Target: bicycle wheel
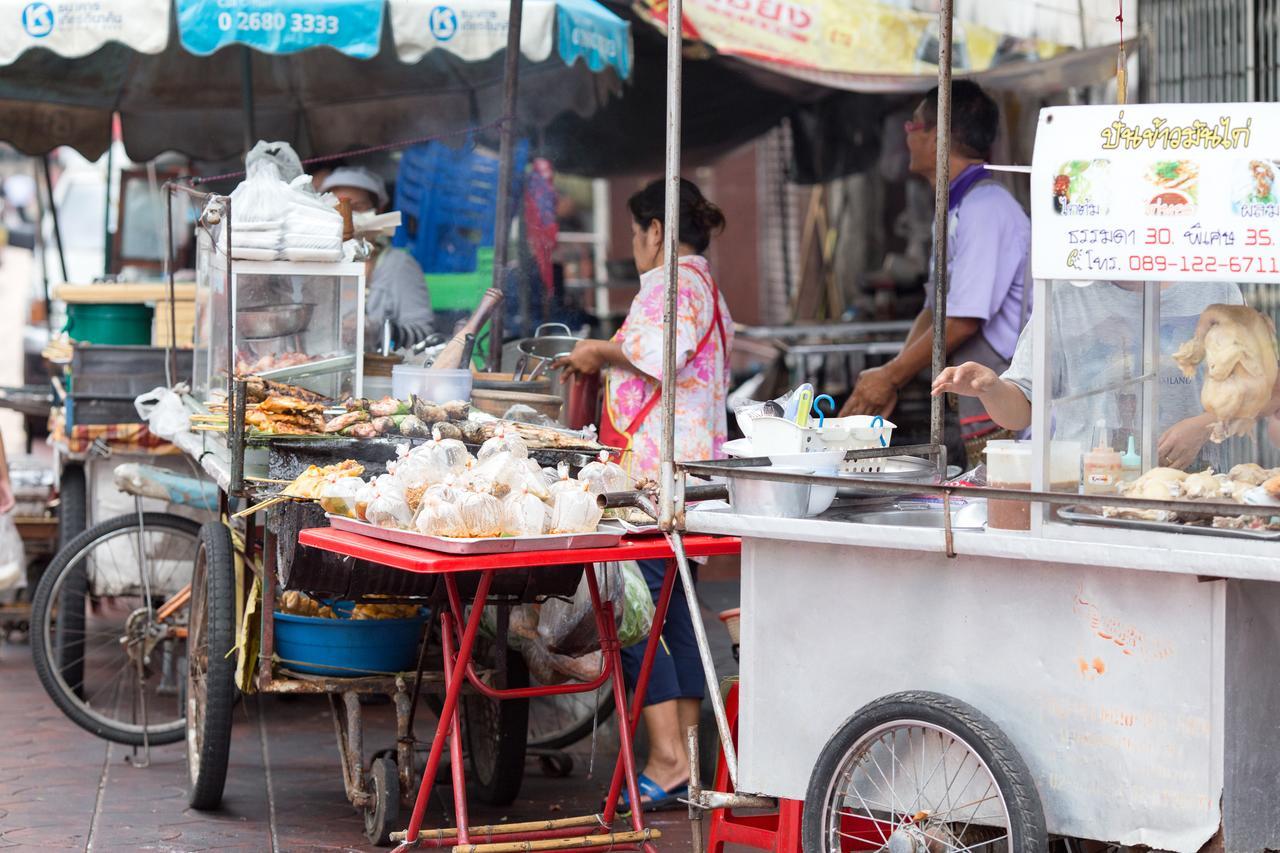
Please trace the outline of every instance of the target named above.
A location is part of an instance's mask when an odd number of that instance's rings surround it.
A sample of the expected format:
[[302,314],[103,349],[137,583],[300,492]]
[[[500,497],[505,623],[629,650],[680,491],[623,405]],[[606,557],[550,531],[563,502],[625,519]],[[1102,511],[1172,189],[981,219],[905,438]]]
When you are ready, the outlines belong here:
[[188,803],[195,810],[213,810],[221,803],[228,768],[235,689],[235,660],[231,653],[235,643],[235,563],[230,532],[221,522],[212,522],[199,527],[199,545],[192,574],[191,589],[189,654],[186,683],[187,719],[186,733],[189,783]]
[[804,850],[816,853],[845,853],[849,851],[919,850],[934,853],[1042,853],[1048,848],[1042,807],[1026,764],[1002,732],[983,714],[961,701],[936,693],[908,692],[890,695],[869,703],[850,719],[826,745],[813,772],[805,800],[803,823]]
[[530,700],[529,717],[529,748],[543,750],[562,750],[590,737],[595,729],[605,723],[615,713],[615,702],[610,682],[593,692],[535,698]]
[[[66,616],[55,627],[55,641],[61,677],[69,685],[80,685],[83,681],[83,660],[85,652],[83,640],[84,625],[82,615],[85,603],[85,579],[82,573],[67,579],[59,592],[58,607]],[[58,547],[60,553],[74,540],[86,531],[87,523],[87,484],[84,464],[68,463],[63,468],[59,482],[59,524]]]
[[182,674],[185,670],[187,607],[179,604],[169,618],[158,618],[159,611],[185,589],[195,553],[198,525],[189,519],[162,513],[145,513],[141,521],[136,513],[107,520],[74,538],[57,555],[41,579],[33,598],[31,644],[37,674],[54,703],[76,724],[98,736],[127,745],[172,743],[183,738],[185,716]]

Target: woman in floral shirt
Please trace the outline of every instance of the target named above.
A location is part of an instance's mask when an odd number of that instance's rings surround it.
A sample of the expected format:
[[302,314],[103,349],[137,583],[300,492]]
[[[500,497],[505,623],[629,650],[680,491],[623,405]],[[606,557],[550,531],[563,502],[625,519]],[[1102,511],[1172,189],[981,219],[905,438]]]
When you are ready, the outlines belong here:
[[[663,224],[665,199],[663,181],[655,181],[630,199],[634,255],[642,284],[618,333],[609,341],[584,340],[561,365],[579,373],[606,373],[601,438],[605,444],[629,448],[622,463],[636,480],[658,476],[662,441],[661,382],[663,367],[663,320],[666,284]],[[693,182],[681,180],[678,313],[675,328],[677,349],[675,461],[718,458],[726,438],[732,321],[703,253],[726,221],[719,209],[705,198]],[[649,758],[639,783],[645,809],[682,807],[678,798],[687,797],[689,767],[683,732],[698,721],[705,686],[685,596],[674,595],[646,694],[644,719],[650,740]],[[665,574],[664,560],[639,562],[656,603]],[[628,682],[634,685],[641,663],[643,644],[622,650]]]

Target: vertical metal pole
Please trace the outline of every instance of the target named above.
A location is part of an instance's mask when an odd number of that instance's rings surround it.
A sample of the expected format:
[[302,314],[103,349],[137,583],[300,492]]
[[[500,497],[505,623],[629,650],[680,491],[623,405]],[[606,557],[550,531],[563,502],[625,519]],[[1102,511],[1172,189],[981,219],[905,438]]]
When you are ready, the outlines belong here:
[[[111,205],[111,186],[114,169],[114,139],[111,139],[108,148],[106,170],[106,201],[104,207],[104,221],[103,225],[104,243],[104,262],[103,275],[108,277],[111,273],[113,244],[110,229]],[[123,195],[124,189],[123,183],[119,190]]]
[[170,183],[164,184],[166,224],[166,245],[163,259],[164,267],[164,275],[167,282],[167,294],[169,305],[169,329],[167,361],[168,372],[167,379],[170,388],[179,381],[177,375],[176,311],[175,300],[176,293],[173,248],[173,204],[174,192]]
[[662,409],[662,433],[659,505],[659,527],[665,531],[673,530],[675,517],[674,454],[675,411],[677,382],[676,347],[676,332],[678,293],[679,222],[682,100],[682,56],[683,0],[669,0],[667,17],[667,115],[664,236],[664,264],[666,279],[663,334]]
[[[1050,281],[1036,278],[1033,283],[1033,309],[1029,323],[1032,341],[1037,342],[1032,354],[1033,367],[1032,371],[1033,385],[1031,430],[1034,437],[1050,437],[1052,387],[1052,357],[1050,349],[1058,343],[1050,338],[1052,311],[1052,297]],[[1032,490],[1047,491],[1051,481],[1049,468],[1051,460],[1050,442],[1036,439],[1032,444]],[[1031,534],[1038,537],[1041,533],[1045,517],[1044,504],[1036,503],[1031,514]]]
[[47,153],[42,157],[43,165],[43,175],[46,192],[49,202],[49,209],[52,217],[53,231],[57,245],[60,267],[64,283],[69,283],[61,233],[58,207],[54,199],[53,188],[51,178],[49,157]]
[[[953,0],[942,0],[939,12],[938,90],[936,123],[937,129],[934,246],[935,289],[934,298],[934,322],[932,356],[932,375],[936,378],[946,367],[945,333],[948,284],[947,254],[948,248],[947,237],[950,169],[952,46],[952,20]],[[931,443],[939,448],[945,443],[944,419],[944,396],[931,397]]]
[[[510,0],[507,47],[504,67],[503,122],[500,138],[500,152],[499,189],[494,237],[493,287],[505,293],[505,277],[509,253],[510,225],[512,206],[512,179],[514,171],[514,144],[522,21],[522,0]],[[503,339],[502,333],[504,306],[499,305],[490,319],[489,350],[487,357],[487,369],[492,372],[500,371]],[[527,289],[522,286],[520,296],[521,321],[527,323],[529,306]]]

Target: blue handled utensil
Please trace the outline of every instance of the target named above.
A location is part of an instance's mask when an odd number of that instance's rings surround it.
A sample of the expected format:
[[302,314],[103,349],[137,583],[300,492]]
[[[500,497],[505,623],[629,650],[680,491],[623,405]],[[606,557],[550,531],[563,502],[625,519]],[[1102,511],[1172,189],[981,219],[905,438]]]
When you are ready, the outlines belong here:
[[[870,428],[875,429],[878,427],[883,430],[884,424],[884,417],[876,415],[872,420],[870,424]],[[879,436],[879,442],[881,447],[888,447],[888,442],[882,431]]]
[[823,394],[817,397],[814,401],[812,407],[813,414],[818,418],[818,428],[823,428],[826,416],[822,410],[821,405],[824,401],[829,404],[832,416],[837,412],[834,401],[830,395]]

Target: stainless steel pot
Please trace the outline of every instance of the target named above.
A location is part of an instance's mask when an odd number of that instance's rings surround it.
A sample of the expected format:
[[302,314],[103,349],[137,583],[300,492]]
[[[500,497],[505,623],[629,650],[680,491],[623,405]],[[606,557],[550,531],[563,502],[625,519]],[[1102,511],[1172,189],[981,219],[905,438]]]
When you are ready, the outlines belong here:
[[[569,355],[581,339],[572,335],[571,330],[566,325],[559,323],[546,323],[537,327],[534,336],[519,341],[516,346],[520,355],[514,370],[513,381],[536,379],[545,372],[556,359]],[[564,335],[544,335],[544,329],[563,329]]]
[[307,329],[316,306],[312,303],[292,303],[257,306],[239,309],[236,313],[237,332],[241,337],[258,340],[274,339],[298,334]]

